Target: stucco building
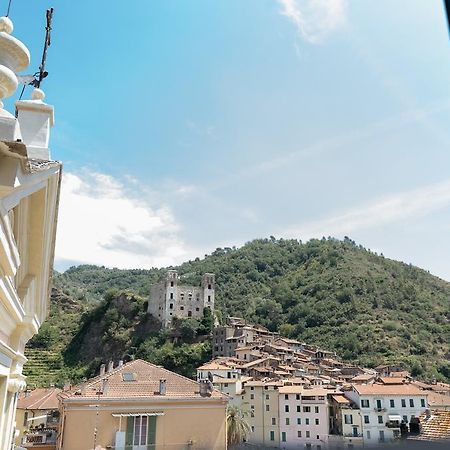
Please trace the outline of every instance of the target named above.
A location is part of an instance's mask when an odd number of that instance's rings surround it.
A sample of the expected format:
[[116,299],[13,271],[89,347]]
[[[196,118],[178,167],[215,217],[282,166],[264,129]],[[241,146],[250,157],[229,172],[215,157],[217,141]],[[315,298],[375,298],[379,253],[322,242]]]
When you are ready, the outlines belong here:
[[[34,89],[31,100],[15,102],[16,116],[7,111],[0,100],[0,412],[0,449],[10,449],[13,438],[15,423],[15,413],[18,394],[26,385],[22,370],[26,360],[24,353],[26,343],[38,330],[48,313],[51,278],[53,264],[57,214],[62,167],[60,163],[51,160],[48,146],[50,130],[53,124],[53,107],[44,103],[44,93],[39,89]],[[11,96],[17,89],[18,81],[15,74],[26,69],[30,61],[30,54],[25,45],[12,36],[13,24],[9,18],[0,17],[0,99]]]
[[168,449],[172,450],[199,449],[226,450],[226,409],[228,398],[216,390],[212,390],[208,382],[199,383],[142,360],[135,360],[104,373],[60,395],[61,405],[61,428],[58,449],[68,450],[92,449],[98,447],[119,450]]
[[148,311],[151,315],[160,321],[164,327],[169,327],[174,317],[183,318],[201,318],[205,308],[209,308],[213,313],[215,298],[215,278],[214,274],[208,273],[204,274],[201,282],[201,286],[191,286],[181,284],[177,271],[173,270],[169,270],[163,280],[151,287],[150,292]]

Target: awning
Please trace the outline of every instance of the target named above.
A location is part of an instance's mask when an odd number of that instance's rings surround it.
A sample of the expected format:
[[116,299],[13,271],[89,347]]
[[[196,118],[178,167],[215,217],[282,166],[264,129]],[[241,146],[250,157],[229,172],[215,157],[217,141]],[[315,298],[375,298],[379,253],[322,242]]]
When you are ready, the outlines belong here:
[[402,421],[402,417],[399,415],[388,415],[388,419],[389,421],[393,421],[393,422],[395,421],[400,422]]
[[31,421],[44,418],[47,418],[48,416],[46,413],[45,415],[37,416],[28,418],[27,421]]
[[115,417],[129,417],[148,416],[164,416],[164,413],[162,412],[137,412],[135,413],[113,413],[112,416]]

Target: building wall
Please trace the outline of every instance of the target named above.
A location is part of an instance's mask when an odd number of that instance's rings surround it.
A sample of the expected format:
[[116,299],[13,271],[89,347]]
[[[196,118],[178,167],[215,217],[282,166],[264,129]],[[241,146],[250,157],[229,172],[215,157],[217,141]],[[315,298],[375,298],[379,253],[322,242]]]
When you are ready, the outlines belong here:
[[[221,402],[198,402],[162,404],[150,403],[146,406],[142,404],[130,403],[128,407],[123,404],[117,407],[101,406],[97,409],[86,405],[77,410],[68,405],[65,413],[62,440],[58,448],[62,450],[77,450],[94,448],[94,429],[98,429],[95,444],[105,448],[110,445],[115,449],[116,431],[126,431],[127,418],[112,417],[112,413],[131,413],[156,411],[165,414],[156,418],[156,449],[177,450],[184,450],[188,448],[203,450],[211,449],[216,450],[226,450],[226,404]],[[187,446],[189,442],[193,442],[191,446]],[[127,447],[126,450],[133,450]]]
[[199,318],[203,317],[203,310],[207,307],[214,311],[215,295],[215,280],[213,274],[204,274],[202,278],[202,282],[200,287],[184,285],[180,285],[177,272],[172,270],[167,272],[166,279],[151,287],[149,301],[148,312],[161,321],[164,327],[169,327],[174,317],[185,318]]
[[[351,391],[344,394],[355,402],[359,406],[361,415],[364,444],[375,445],[380,442],[380,436],[384,434],[383,441],[388,442],[396,440],[399,436],[400,432],[398,428],[390,428],[386,426],[389,415],[398,415],[406,418],[408,424],[412,417],[419,417],[428,407],[425,391],[422,395],[359,395],[357,392]],[[369,407],[362,406],[363,400],[369,400]],[[377,410],[377,400],[381,400],[381,410]],[[414,401],[414,406],[410,407],[410,399]],[[405,400],[406,406],[402,407],[402,399]],[[392,399],[394,402],[394,407],[389,406]],[[421,406],[421,400],[424,400],[426,406]],[[366,423],[365,415],[368,417],[368,423]]]
[[302,400],[302,395],[290,393],[288,394],[279,393],[279,400],[280,422],[280,447],[284,449],[303,447],[309,444],[313,449],[322,448],[327,444],[329,432],[329,409],[326,396],[320,397],[315,395],[315,400]]
[[278,447],[280,442],[279,433],[279,414],[278,391],[275,385],[269,385],[262,386],[244,386],[244,392],[241,398],[242,403],[241,407],[249,411],[248,422],[251,428],[251,432],[248,438],[248,443],[270,447]]

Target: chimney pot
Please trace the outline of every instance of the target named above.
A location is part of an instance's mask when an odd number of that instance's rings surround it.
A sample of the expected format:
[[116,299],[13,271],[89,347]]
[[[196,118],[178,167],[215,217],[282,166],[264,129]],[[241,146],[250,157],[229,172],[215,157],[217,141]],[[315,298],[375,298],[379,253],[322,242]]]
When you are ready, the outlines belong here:
[[106,368],[105,364],[103,364],[100,366],[100,370],[99,375],[102,376],[105,374]]
[[166,395],[166,381],[165,379],[161,379],[160,381],[159,388],[159,394],[162,395]]
[[110,362],[109,360],[107,372],[109,373],[113,370],[114,366],[114,362],[111,360]]
[[119,360],[118,366],[119,368],[123,366],[123,360]]

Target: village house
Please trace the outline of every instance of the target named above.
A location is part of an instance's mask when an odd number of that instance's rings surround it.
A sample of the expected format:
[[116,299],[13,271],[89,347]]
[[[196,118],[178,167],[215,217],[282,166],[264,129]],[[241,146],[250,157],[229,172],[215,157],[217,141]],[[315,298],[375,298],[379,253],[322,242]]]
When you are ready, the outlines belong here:
[[351,390],[344,392],[345,396],[354,402],[360,408],[363,419],[363,434],[364,444],[376,444],[386,442],[391,442],[406,434],[411,428],[416,426],[419,416],[428,408],[427,399],[427,393],[410,384],[396,384],[392,385],[374,384],[360,384],[353,385]]
[[43,449],[52,450],[56,449],[56,440],[59,424],[59,401],[57,396],[62,390],[55,387],[41,388],[30,391],[21,392],[18,397],[16,417],[16,431],[17,435],[15,439],[16,445],[37,450]]
[[33,335],[37,333],[48,313],[53,262],[62,165],[51,160],[49,145],[50,129],[54,123],[53,107],[44,102],[45,94],[41,89],[34,89],[31,100],[22,100],[15,103],[15,115],[3,108],[2,98],[8,97],[14,94],[19,83],[15,74],[26,69],[30,62],[30,53],[23,43],[12,36],[13,24],[9,18],[1,16],[0,21],[0,412],[0,450],[11,448],[14,432],[17,394],[26,388],[26,380],[22,373],[23,367],[27,360],[24,355],[25,345]]
[[298,386],[284,386],[279,388],[280,436],[280,447],[283,449],[304,448],[308,449],[321,450],[328,444],[329,430],[329,415],[328,394],[334,391],[321,388],[314,388],[308,389]]
[[199,383],[142,360],[135,360],[106,371],[102,370],[100,375],[82,384],[60,394],[61,429],[58,449],[65,450],[91,449],[98,445],[102,448],[113,448],[117,450],[137,450],[159,448],[167,448],[173,450],[190,448],[222,450],[226,448],[226,409],[228,398],[210,386],[208,382],[203,381]]

